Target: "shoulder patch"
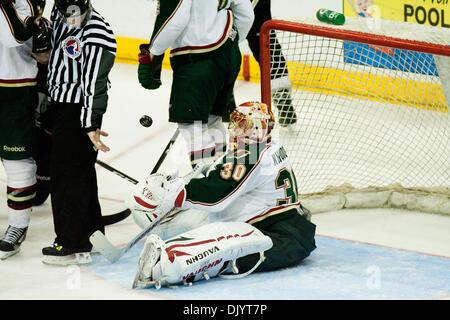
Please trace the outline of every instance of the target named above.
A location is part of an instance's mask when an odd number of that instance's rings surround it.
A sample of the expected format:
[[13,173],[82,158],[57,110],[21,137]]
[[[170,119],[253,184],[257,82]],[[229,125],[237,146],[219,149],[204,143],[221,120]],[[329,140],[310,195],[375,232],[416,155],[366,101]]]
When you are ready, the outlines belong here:
[[71,36],[66,39],[62,42],[61,46],[63,50],[64,54],[70,58],[75,59],[79,57],[82,53],[82,43],[78,38]]

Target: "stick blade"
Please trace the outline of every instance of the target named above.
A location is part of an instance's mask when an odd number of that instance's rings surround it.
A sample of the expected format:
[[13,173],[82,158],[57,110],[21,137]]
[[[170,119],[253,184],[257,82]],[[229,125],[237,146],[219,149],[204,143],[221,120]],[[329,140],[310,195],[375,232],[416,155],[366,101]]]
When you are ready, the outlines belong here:
[[102,232],[98,231],[95,231],[90,237],[90,241],[94,248],[95,247],[109,262],[113,263],[119,260],[121,254],[122,249],[118,249],[113,245],[111,243]]

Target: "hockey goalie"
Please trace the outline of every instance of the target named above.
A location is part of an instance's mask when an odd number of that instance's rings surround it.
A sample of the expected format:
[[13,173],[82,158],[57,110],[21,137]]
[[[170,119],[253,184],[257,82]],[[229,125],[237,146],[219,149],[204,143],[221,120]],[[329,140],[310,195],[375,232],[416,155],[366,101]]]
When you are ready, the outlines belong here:
[[[138,269],[133,286],[141,288],[153,286],[157,287],[189,283],[218,276],[227,278],[242,277],[253,272],[268,271],[295,265],[310,255],[315,248],[315,225],[311,222],[308,210],[302,206],[298,198],[296,179],[285,150],[281,145],[272,139],[271,134],[274,124],[274,117],[265,104],[257,102],[246,102],[237,107],[231,115],[228,129],[230,142],[227,153],[210,165],[204,165],[203,176],[191,179],[187,184],[184,179],[165,176],[161,174],[151,175],[139,183],[133,195],[131,207],[135,221],[143,228],[153,224],[157,225],[146,241],[138,263]],[[179,214],[173,215],[169,214],[175,207]]]

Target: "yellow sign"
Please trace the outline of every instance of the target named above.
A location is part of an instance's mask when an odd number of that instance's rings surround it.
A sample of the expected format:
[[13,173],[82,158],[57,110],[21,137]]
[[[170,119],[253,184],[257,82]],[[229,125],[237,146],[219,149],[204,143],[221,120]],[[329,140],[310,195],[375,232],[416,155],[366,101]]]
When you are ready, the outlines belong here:
[[450,28],[450,7],[449,0],[363,0],[344,0],[344,15],[350,17],[362,16],[363,17],[370,17],[421,24],[445,28]]

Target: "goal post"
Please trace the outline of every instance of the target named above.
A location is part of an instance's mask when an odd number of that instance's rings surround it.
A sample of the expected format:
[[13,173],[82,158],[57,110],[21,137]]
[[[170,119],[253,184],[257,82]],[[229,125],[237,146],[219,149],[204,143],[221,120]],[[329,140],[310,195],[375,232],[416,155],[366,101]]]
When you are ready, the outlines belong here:
[[273,61],[286,60],[291,96],[289,100],[295,111],[296,121],[287,127],[277,126],[275,133],[289,154],[298,183],[300,197],[313,213],[348,208],[394,207],[450,215],[450,30],[379,19],[348,18],[344,26],[327,25],[310,17],[290,21],[270,20],[263,25],[260,34],[261,100],[270,106],[280,121],[284,115],[273,107],[274,96],[273,79],[279,65]]

